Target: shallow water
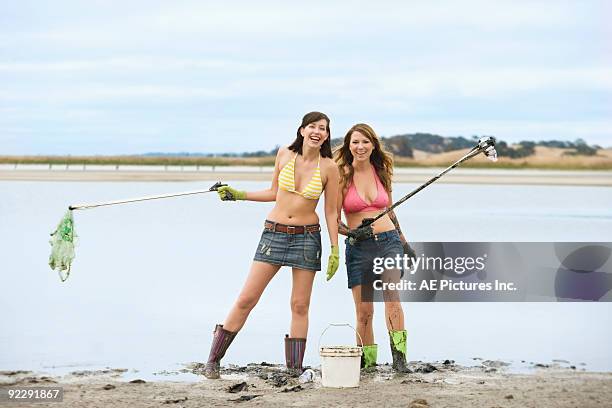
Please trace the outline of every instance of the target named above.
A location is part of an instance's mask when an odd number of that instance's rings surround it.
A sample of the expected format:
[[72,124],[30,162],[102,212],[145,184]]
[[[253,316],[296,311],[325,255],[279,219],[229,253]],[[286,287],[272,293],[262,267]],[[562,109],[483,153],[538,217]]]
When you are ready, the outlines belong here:
[[[69,204],[207,188],[205,183],[122,183],[0,182],[0,245],[3,261],[0,306],[4,312],[0,332],[0,369],[31,369],[60,374],[69,371],[107,367],[138,369],[140,378],[151,378],[154,371],[180,369],[183,363],[206,360],[214,324],[224,319],[245,278],[270,203],[223,203],[212,194],[77,211],[74,216],[80,242],[70,278],[64,284],[47,265],[49,232],[54,229]],[[519,362],[549,363],[554,359],[563,359],[588,370],[612,370],[612,303],[405,303],[404,307],[409,335],[409,359],[414,360],[453,359],[462,364],[477,365],[473,357]],[[474,185],[432,185],[396,210],[407,239],[411,241],[610,241],[612,237],[612,192],[611,188]],[[223,363],[283,362],[283,337],[289,326],[290,269],[283,268],[273,280],[225,358]],[[325,282],[323,272],[317,275],[311,303],[309,344],[304,363],[319,365],[316,343],[327,323],[354,322],[354,309],[343,264],[332,282]],[[374,324],[379,348],[379,363],[391,360],[385,329],[382,305],[377,305]],[[323,343],[350,344],[355,338],[348,328],[332,328],[326,333]],[[233,185],[247,189],[263,189],[268,183],[239,181]],[[416,186],[400,183],[393,188],[396,200]],[[324,248],[328,248],[327,234],[323,232]]]

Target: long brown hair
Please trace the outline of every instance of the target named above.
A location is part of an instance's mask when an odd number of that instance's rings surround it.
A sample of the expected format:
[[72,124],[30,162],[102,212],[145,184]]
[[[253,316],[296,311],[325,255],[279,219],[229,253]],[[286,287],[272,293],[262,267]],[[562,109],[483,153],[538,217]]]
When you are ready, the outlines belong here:
[[392,155],[385,150],[374,130],[368,124],[359,123],[349,129],[344,139],[342,146],[337,149],[334,154],[336,162],[339,168],[342,186],[346,187],[352,179],[354,174],[353,161],[353,156],[350,150],[351,137],[354,131],[358,131],[370,140],[374,147],[370,157],[370,162],[373,166],[384,187],[387,192],[391,192],[391,185],[393,170],[393,162]]
[[332,158],[331,143],[331,139],[330,120],[328,116],[323,113],[314,111],[308,113],[304,116],[301,124],[297,130],[297,137],[289,147],[289,150],[296,152],[301,155],[302,153],[303,143],[304,139],[300,132],[300,130],[312,123],[316,122],[322,119],[326,120],[327,124],[326,128],[328,135],[327,139],[323,143],[320,148],[320,153],[322,157]]

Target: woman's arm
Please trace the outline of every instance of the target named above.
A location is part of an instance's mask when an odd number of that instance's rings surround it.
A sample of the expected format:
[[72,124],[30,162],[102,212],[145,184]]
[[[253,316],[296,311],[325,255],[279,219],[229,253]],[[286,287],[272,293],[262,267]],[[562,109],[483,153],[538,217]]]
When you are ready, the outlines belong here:
[[279,149],[276,157],[271,187],[268,189],[259,191],[251,192],[246,192],[246,200],[260,202],[268,202],[275,201],[276,199],[278,188],[278,176],[280,172],[280,168],[281,158],[288,150],[285,146]]
[[348,227],[342,220],[342,207],[344,199],[344,184],[340,183],[338,191],[337,210],[338,232],[340,234],[347,236],[349,231]]
[[[401,241],[403,245],[407,243],[407,241],[404,236],[402,231],[398,220],[394,212],[394,210],[393,210],[388,213],[389,217],[393,224],[394,224],[395,228],[399,234],[400,238]],[[388,193],[389,197],[389,202],[393,204],[392,193],[390,192]]]
[[339,179],[339,173],[336,165],[332,160],[328,167],[327,174],[328,174],[325,186],[325,217],[331,245],[336,247],[338,244],[338,210],[337,205],[338,201]]
[[[409,244],[403,234],[401,230],[399,222],[393,210],[388,213],[388,215],[398,233],[403,247],[404,253],[406,255],[411,259],[412,263],[416,257],[416,254],[413,248]],[[389,191],[389,203],[393,203],[392,195]]]

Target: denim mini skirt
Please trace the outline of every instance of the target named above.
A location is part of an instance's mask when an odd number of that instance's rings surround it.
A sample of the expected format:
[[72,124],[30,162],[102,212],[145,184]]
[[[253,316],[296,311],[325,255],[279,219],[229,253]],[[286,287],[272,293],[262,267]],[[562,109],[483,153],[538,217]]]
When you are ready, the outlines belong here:
[[278,231],[274,231],[264,228],[253,260],[276,265],[287,266],[313,271],[317,271],[321,270],[321,236],[320,231],[312,232],[305,231],[303,234],[291,234]]
[[[369,239],[350,244],[347,237],[346,241],[345,260],[347,269],[348,281],[348,289],[358,285],[370,284],[380,277],[374,273],[374,258],[382,257],[385,258],[389,257],[394,259],[397,255],[404,256],[404,251],[397,229],[376,234]],[[403,269],[400,278],[403,277]]]

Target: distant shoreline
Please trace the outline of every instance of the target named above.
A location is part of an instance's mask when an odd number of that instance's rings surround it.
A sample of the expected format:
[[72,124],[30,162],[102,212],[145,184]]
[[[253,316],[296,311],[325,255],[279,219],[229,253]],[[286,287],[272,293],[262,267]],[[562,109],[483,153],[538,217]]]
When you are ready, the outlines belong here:
[[[80,166],[93,167],[101,166],[182,167],[206,168],[211,167],[260,166],[271,167],[275,162],[275,156],[271,155],[252,157],[228,157],[220,156],[216,157],[200,156],[136,156],[132,155],[112,156],[0,156],[0,169],[8,167],[39,166],[44,168],[72,166],[76,167]],[[599,149],[595,155],[576,155],[568,154],[568,149],[536,146],[533,155],[518,158],[500,157],[498,161],[493,164],[482,155],[477,156],[461,165],[462,168],[504,169],[580,170],[612,170],[612,149]],[[460,149],[436,153],[414,150],[412,158],[398,155],[394,155],[394,167],[399,168],[417,168],[448,167],[471,149]]]
[[[193,167],[170,166],[166,169],[162,167],[145,169],[141,166],[122,166],[118,169],[113,166],[98,166],[92,169],[87,169],[77,166],[59,169],[37,168],[21,168],[13,169],[0,165],[0,181],[82,182],[185,182],[208,181],[270,181],[272,176],[272,167],[210,167],[197,170]],[[612,171],[597,171],[581,170],[577,171],[555,170],[480,169],[460,168],[452,171],[440,179],[437,183],[452,184],[500,184],[523,185],[607,186],[612,187]],[[396,168],[393,180],[397,183],[421,184],[440,172],[443,168]]]

